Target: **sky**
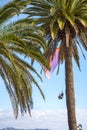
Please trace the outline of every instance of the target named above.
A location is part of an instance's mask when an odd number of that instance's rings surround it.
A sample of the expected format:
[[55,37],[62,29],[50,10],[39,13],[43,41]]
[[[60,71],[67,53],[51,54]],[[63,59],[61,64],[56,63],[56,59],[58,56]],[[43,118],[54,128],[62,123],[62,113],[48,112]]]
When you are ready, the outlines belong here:
[[[65,71],[64,64],[60,65],[60,70],[58,75],[56,75],[56,70],[55,70],[50,79],[46,79],[43,72],[41,75],[42,79],[43,77],[43,82],[36,78],[43,91],[45,95],[45,102],[42,98],[36,86],[33,86],[33,95],[34,107],[32,111],[32,115],[31,119],[28,114],[22,117],[21,114],[16,121],[15,119],[12,110],[9,97],[4,84],[3,80],[0,77],[0,128],[10,127],[23,128],[48,128],[54,130],[67,130],[67,120],[66,107],[65,88]],[[83,125],[83,130],[86,130],[87,128],[87,100],[87,68],[86,70],[87,64],[87,60],[84,60],[81,53],[80,51],[80,55],[81,73],[79,70],[75,62],[73,60],[74,79],[75,94],[76,104],[76,109],[77,121]],[[64,97],[62,100],[58,100],[58,96],[61,91],[65,92],[64,93]],[[34,65],[36,69],[39,73],[41,70],[41,68],[39,64],[35,63]],[[4,4],[5,4],[6,0],[1,0],[0,2],[0,6]],[[87,53],[85,53],[86,55],[87,58]]]

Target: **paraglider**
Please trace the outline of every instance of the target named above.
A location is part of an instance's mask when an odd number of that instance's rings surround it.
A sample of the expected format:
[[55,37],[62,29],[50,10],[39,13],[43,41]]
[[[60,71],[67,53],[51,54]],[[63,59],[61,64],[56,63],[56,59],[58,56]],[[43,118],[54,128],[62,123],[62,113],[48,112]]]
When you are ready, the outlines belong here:
[[63,90],[58,96],[59,101],[61,99],[63,99],[64,95]]

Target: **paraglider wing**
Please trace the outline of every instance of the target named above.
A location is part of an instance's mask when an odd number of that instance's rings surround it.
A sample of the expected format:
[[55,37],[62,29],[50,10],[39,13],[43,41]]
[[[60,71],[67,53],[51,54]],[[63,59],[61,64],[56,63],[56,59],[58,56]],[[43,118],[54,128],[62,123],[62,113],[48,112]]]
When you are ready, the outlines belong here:
[[56,48],[55,52],[53,56],[51,54],[50,56],[48,60],[48,61],[50,65],[50,69],[49,71],[46,67],[44,70],[45,76],[49,79],[51,76],[56,67],[59,63],[59,58],[58,60],[59,54],[59,48]]

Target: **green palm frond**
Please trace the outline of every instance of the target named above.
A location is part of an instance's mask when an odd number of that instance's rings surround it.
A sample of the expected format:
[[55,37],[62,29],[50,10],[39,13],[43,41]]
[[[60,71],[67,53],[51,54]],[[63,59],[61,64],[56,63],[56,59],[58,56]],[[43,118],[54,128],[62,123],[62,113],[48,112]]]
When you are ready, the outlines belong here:
[[[79,38],[75,38],[74,41],[78,46],[79,47],[84,58],[85,59],[86,59],[85,55],[82,49],[82,45],[83,46],[85,50],[87,50],[86,46],[84,45],[83,41],[80,41],[82,40],[78,37]],[[85,46],[85,47],[84,47],[84,46]]]
[[51,35],[54,40],[56,36],[58,31],[58,24],[56,20],[55,22],[54,18],[52,21],[51,19],[50,25]]
[[[41,56],[42,53],[40,49],[42,47],[45,51],[46,45],[45,40],[40,35],[33,33],[33,29],[32,28],[32,32],[30,27],[28,30],[29,30],[28,32],[30,31],[30,32],[31,33],[27,33],[27,30],[26,26],[24,26],[24,29],[26,29],[25,33],[22,32],[23,28],[22,26],[20,29],[20,31],[18,27],[17,29],[15,30],[14,28],[13,27],[14,32],[12,30],[10,26],[10,28],[12,33],[17,33],[15,34],[19,35],[17,36],[14,34],[12,34],[8,32],[9,30],[6,32],[9,34],[5,34],[3,31],[4,35],[1,36],[2,40],[4,43],[5,44],[9,43],[7,42],[11,43],[10,48],[11,49],[14,51],[15,50],[17,52],[27,55],[32,58],[36,59],[37,60],[41,63],[42,63],[42,60],[44,62],[46,66],[48,66],[46,62],[46,61],[43,56]],[[18,30],[17,32],[16,30],[17,30]],[[19,37],[20,35],[20,39]],[[36,54],[37,52],[37,56]],[[14,45],[16,46],[13,46]]]
[[46,45],[46,43],[43,37],[42,37],[44,33],[43,29],[42,29],[39,27],[33,26],[32,23],[29,24],[30,21],[28,19],[26,22],[26,19],[22,19],[24,20],[17,21],[17,22],[12,24],[7,27],[8,29],[7,30],[5,29],[6,34],[8,32],[9,34],[9,31],[15,34],[15,33],[19,36],[26,41],[31,42],[32,42],[33,40],[34,44],[36,44],[36,46],[40,45],[45,51]]
[[0,24],[1,24],[6,21],[13,16],[17,14],[19,14],[19,10],[18,6],[14,3],[11,3],[4,6],[5,7],[0,8]]
[[23,10],[30,2],[29,0],[25,0],[21,1],[23,0],[17,1],[19,0],[14,0],[10,2],[9,2],[3,6],[1,7],[0,8],[0,24],[2,24],[11,18],[16,15],[19,15]]
[[75,40],[71,42],[73,42],[72,46],[73,48],[73,56],[79,69],[80,71],[81,69],[80,68],[80,64],[79,60],[80,60],[78,49],[76,43],[75,44],[76,41]]
[[[7,46],[6,47],[0,46],[2,47],[0,50],[0,64],[1,68],[0,66],[2,72],[1,77],[5,80],[6,79],[5,83],[8,91],[9,91],[10,98],[11,98],[13,97],[14,98],[10,100],[14,100],[15,103],[15,100],[18,100],[16,105],[20,106],[20,108],[23,107],[21,112],[23,113],[25,111],[26,113],[27,109],[26,105],[28,105],[28,108],[31,107],[27,104],[30,104],[28,103],[32,101],[30,100],[32,96],[31,92],[32,86],[31,84],[33,83],[34,84],[38,87],[44,99],[44,95],[40,88],[38,84],[35,80],[31,73],[31,71],[35,73],[38,77],[39,78],[42,80],[41,78],[34,68],[26,62],[17,55],[19,53],[15,53],[13,52],[17,52],[12,50],[11,49],[8,45],[9,44],[6,44]],[[15,114],[15,110],[17,115],[19,113],[16,111],[19,111],[15,109],[19,107],[14,108],[13,106],[14,112]],[[2,76],[3,73],[4,76]],[[9,85],[9,90],[8,88]],[[14,99],[15,98],[16,96],[16,99]],[[13,103],[12,105],[14,106]],[[13,95],[10,95],[12,94],[13,94]],[[0,44],[1,45],[1,42]],[[14,96],[15,95],[15,97]]]

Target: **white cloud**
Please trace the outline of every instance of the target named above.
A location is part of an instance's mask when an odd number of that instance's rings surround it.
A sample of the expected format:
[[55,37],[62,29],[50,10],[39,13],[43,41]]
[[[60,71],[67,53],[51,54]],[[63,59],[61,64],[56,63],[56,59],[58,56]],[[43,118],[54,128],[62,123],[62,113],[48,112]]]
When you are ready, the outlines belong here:
[[[29,129],[32,128],[30,129],[40,128],[45,129],[47,128],[51,130],[66,130],[68,129],[67,120],[67,115],[65,110],[62,110],[58,111],[60,110],[56,111],[58,110],[53,111],[49,110],[46,111],[45,109],[45,111],[35,110],[32,111],[32,117],[29,117],[29,115],[21,116],[19,116],[17,120],[14,117],[13,113],[10,111],[4,111],[0,110],[0,128],[10,127],[19,128]],[[83,126],[83,130],[86,130],[87,128],[87,110],[78,110],[77,113],[77,120],[80,125],[80,122]]]

